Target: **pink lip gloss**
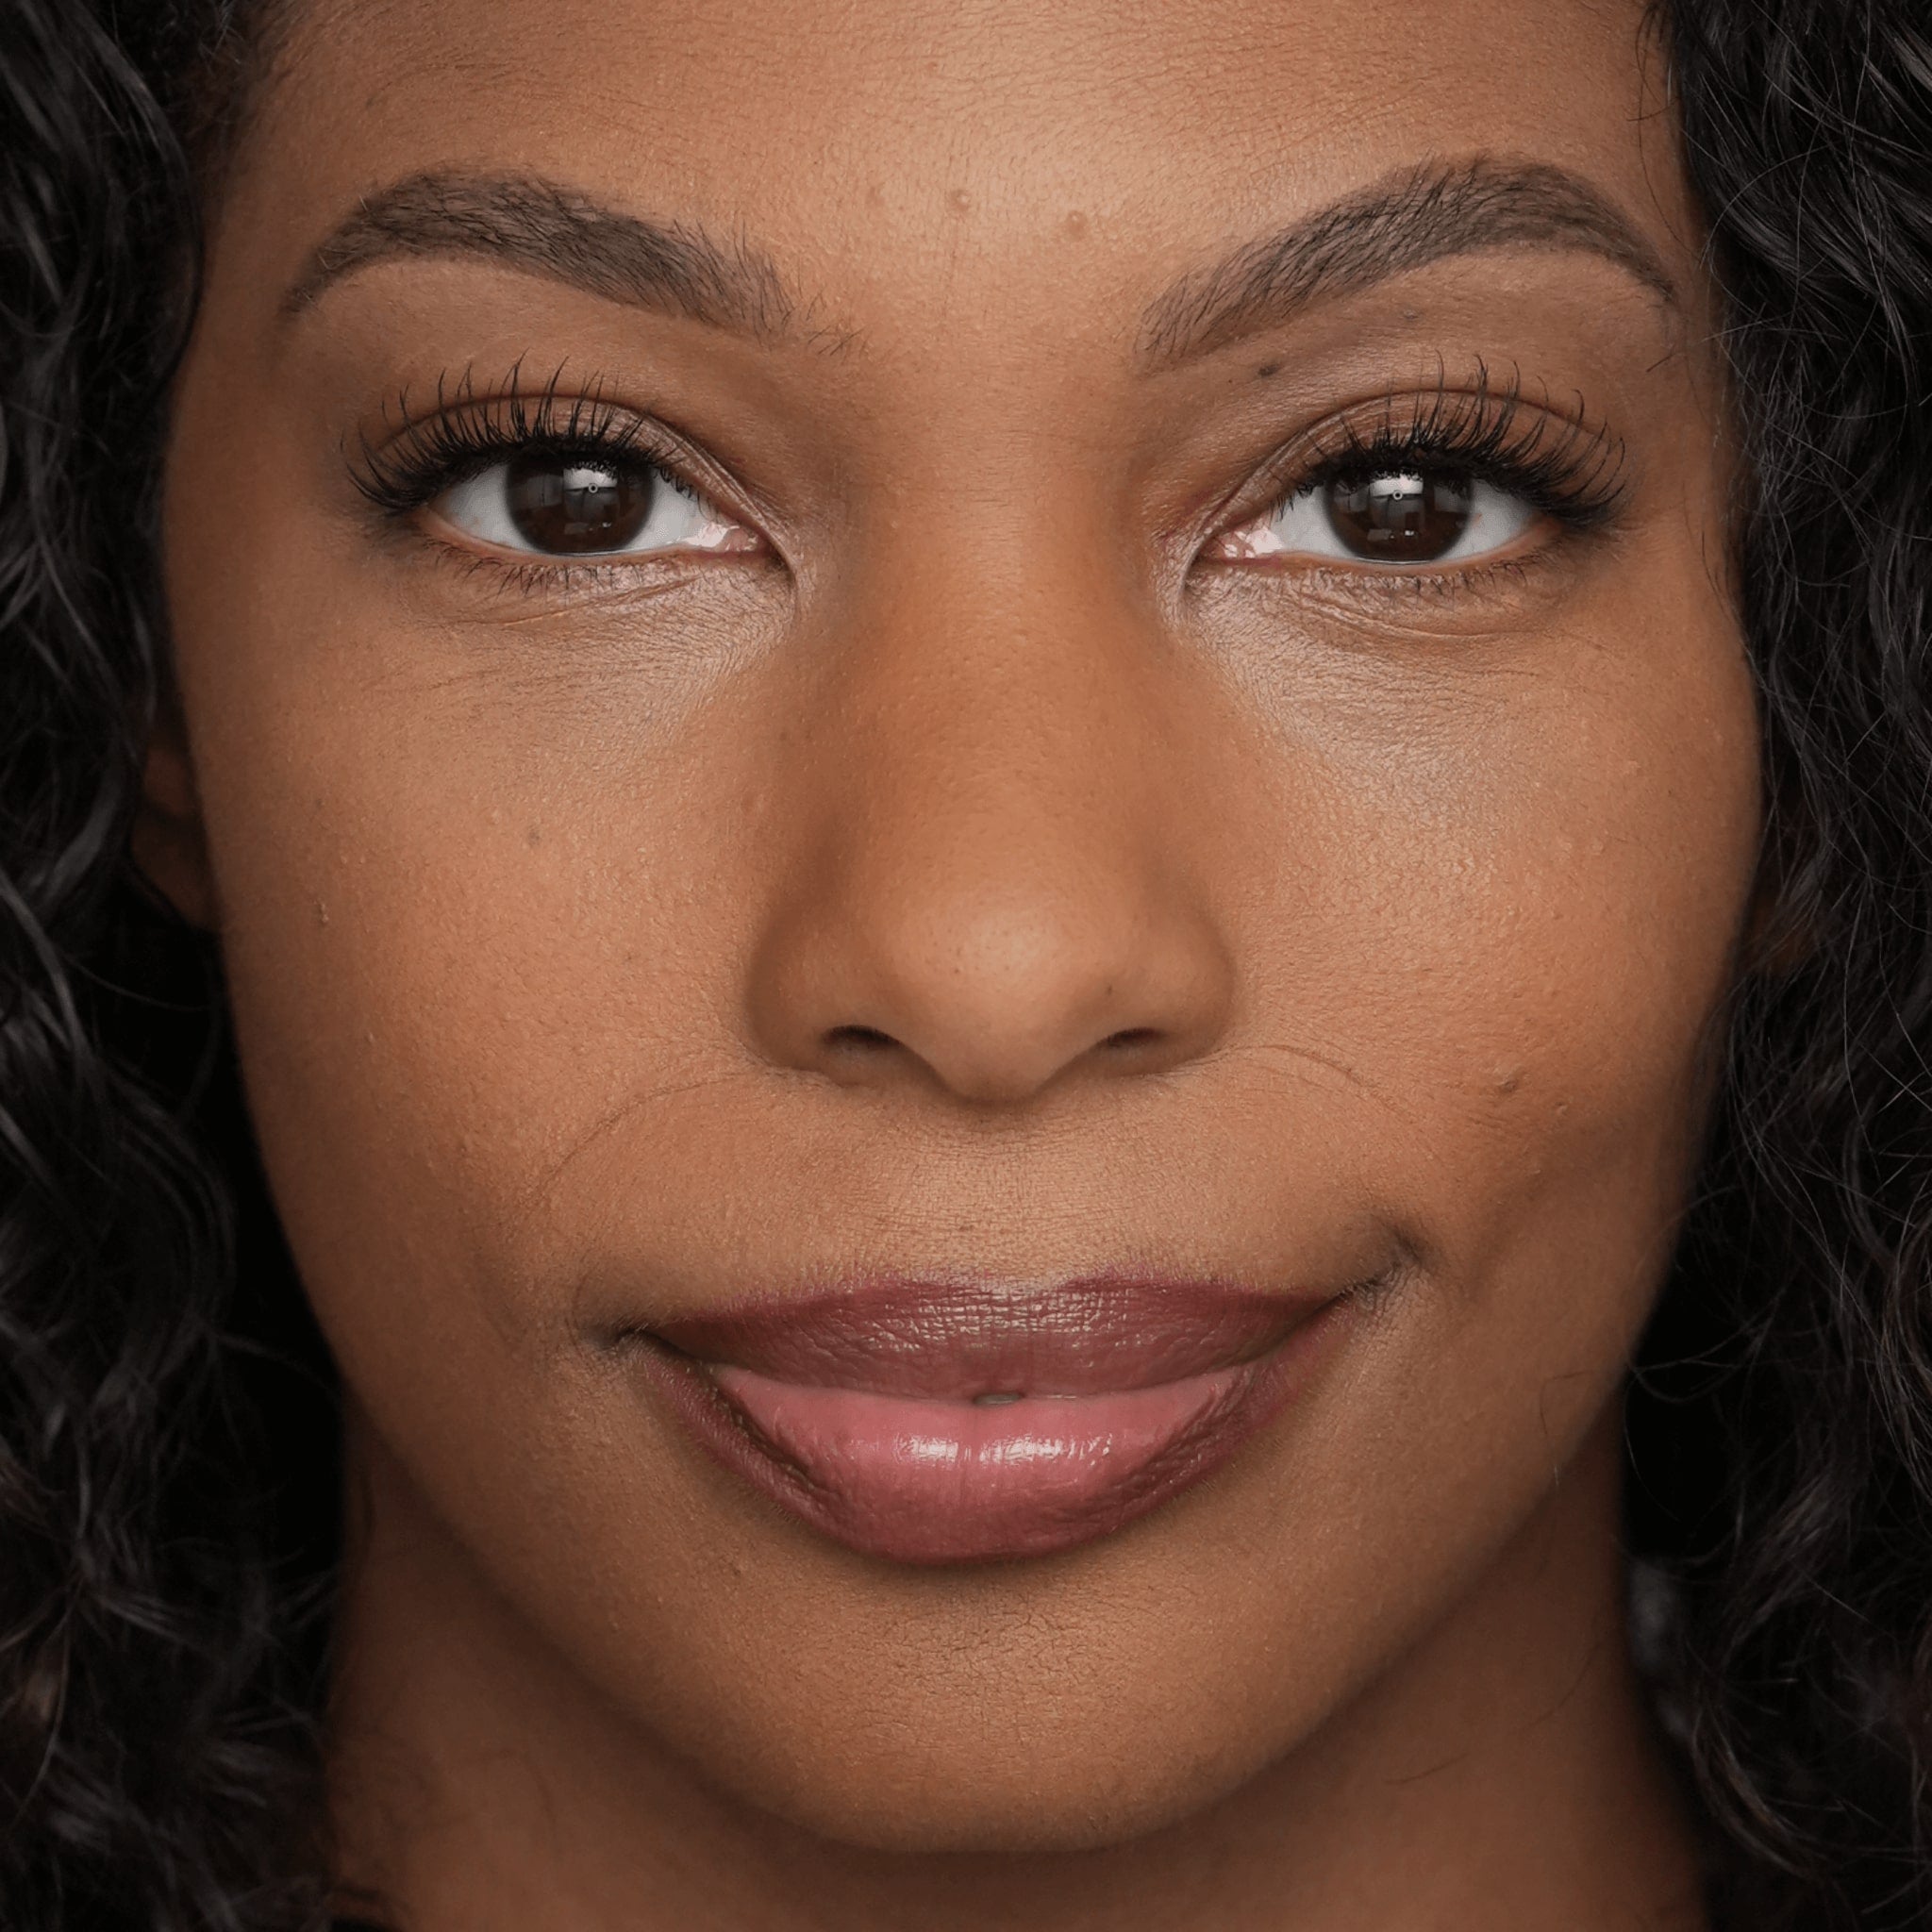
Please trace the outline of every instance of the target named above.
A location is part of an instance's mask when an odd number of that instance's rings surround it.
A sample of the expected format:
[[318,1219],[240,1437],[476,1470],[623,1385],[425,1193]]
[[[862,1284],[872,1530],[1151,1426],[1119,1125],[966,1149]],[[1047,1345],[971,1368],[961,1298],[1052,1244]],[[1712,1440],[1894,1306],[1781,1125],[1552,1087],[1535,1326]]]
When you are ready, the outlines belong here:
[[1340,1297],[1313,1300],[1219,1284],[1097,1281],[1019,1293],[899,1282],[798,1299],[771,1298],[653,1327],[638,1357],[700,1442],[727,1468],[815,1528],[856,1550],[899,1562],[930,1564],[1039,1556],[1073,1547],[1119,1527],[1211,1474],[1274,1415],[1309,1369]]

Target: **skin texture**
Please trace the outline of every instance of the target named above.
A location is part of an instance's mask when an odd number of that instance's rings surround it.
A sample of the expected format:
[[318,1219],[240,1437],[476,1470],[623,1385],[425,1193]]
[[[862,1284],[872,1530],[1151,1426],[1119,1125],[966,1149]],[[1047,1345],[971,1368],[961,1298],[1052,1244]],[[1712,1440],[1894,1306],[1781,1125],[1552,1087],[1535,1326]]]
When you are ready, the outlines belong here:
[[[347,1387],[354,1528],[334,1724],[341,1872],[412,1932],[619,1927],[1623,1927],[1701,1924],[1689,1842],[1623,1658],[1617,1395],[1694,1167],[1719,1014],[1748,920],[1758,824],[1752,691],[1721,566],[1725,462],[1695,232],[1628,5],[1446,0],[1414,31],[1344,3],[972,6],[392,0],[298,11],[219,208],[204,310],[180,389],[164,530],[182,717],[156,744],[140,856],[182,909],[221,931],[248,1090],[276,1203]],[[1217,1476],[1113,1537],[1041,1561],[917,1571],[837,1548],[714,1466],[626,1371],[611,1325],[866,1274],[1035,1281],[1116,1271],[1234,1276],[1329,1290],[1377,1276],[1314,1384]],[[1600,529],[1539,525],[1503,561],[1394,579],[1358,567],[1239,567],[1216,542],[1269,508],[1268,460],[1340,413],[1476,383],[1483,368],[1615,437],[1624,493]],[[487,392],[517,367],[670,423],[699,455],[698,483],[757,541],[733,555],[512,577],[425,517],[384,522],[351,478],[359,450],[466,372]],[[1148,364],[1145,308],[1231,247],[1420,163],[1492,155],[1572,169],[1640,233],[1682,292],[1674,305],[1601,254],[1533,241],[1426,262],[1184,361]],[[285,314],[284,298],[359,198],[425,171],[525,175],[762,250],[795,292],[789,330],[681,317],[447,253],[367,262]]]

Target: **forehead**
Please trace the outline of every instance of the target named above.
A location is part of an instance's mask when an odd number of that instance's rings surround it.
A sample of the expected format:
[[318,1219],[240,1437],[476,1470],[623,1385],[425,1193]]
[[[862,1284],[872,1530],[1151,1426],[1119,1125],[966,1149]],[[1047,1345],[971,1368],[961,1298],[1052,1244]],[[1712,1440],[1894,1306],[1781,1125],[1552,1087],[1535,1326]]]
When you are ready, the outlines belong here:
[[1634,0],[1436,0],[1425,8],[1329,0],[322,0],[299,8],[280,42],[276,77],[241,158],[242,197],[297,248],[382,184],[430,169],[531,174],[625,206],[758,239],[809,293],[860,310],[917,290],[961,320],[987,274],[1084,244],[1078,300],[1091,300],[1114,279],[1151,288],[1224,242],[1425,160],[1504,155],[1570,168],[1596,184],[1666,249],[1688,230],[1672,147],[1656,116],[1644,8]]

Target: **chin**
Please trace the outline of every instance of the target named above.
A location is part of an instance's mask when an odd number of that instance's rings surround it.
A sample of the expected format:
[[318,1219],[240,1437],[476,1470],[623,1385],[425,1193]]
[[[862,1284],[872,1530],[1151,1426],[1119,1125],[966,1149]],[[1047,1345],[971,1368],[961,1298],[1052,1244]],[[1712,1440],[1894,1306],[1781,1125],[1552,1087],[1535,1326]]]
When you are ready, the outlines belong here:
[[[830,1751],[822,1757],[792,1745],[781,1765],[766,1760],[714,1768],[711,1780],[722,1792],[830,1843],[898,1856],[1052,1856],[1091,1852],[1160,1833],[1215,1806],[1254,1777],[1258,1766],[1208,1747],[1198,1736],[1078,1735],[1078,1725],[1050,1720],[1037,1728],[973,1723],[971,1712],[945,1738],[927,1733],[917,1752]],[[991,1741],[995,1728],[1008,1732],[1005,1743]]]
[[932,1788],[910,1793],[902,1786],[862,1784],[787,1793],[763,1807],[815,1837],[853,1848],[901,1856],[1048,1857],[1097,1851],[1158,1833],[1207,1808],[1226,1792],[1221,1782],[1191,1777],[1177,1768],[1166,1779],[1149,1779],[1144,1765],[1129,1774],[1108,1775],[1115,1767],[1091,1766],[1086,1775],[1056,1780],[1049,1790],[1038,1778],[989,1776],[987,1765],[961,1752],[956,1783],[936,1777]]

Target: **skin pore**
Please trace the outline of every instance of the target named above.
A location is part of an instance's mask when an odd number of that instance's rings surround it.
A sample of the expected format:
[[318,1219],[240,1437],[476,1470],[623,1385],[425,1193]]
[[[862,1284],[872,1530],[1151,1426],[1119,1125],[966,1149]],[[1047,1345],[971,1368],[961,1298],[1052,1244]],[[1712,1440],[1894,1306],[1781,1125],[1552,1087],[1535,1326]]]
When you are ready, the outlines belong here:
[[[1448,0],[1417,24],[1334,0],[725,6],[623,0],[325,0],[296,9],[223,194],[169,461],[165,545],[182,720],[156,743],[139,855],[183,911],[220,931],[248,1092],[276,1204],[345,1384],[353,1527],[330,1736],[341,1879],[404,1932],[838,1927],[1589,1928],[1700,1925],[1693,1853],[1624,1654],[1617,1396],[1695,1165],[1719,1014],[1746,924],[1759,825],[1752,690],[1722,569],[1724,448],[1696,231],[1631,4]],[[625,1326],[866,1279],[1034,1283],[1117,1274],[1217,1278],[1338,1297],[1331,1341],[1305,1389],[1218,1474],[1112,1535],[1037,1559],[919,1567],[841,1547],[719,1467],[629,1369]],[[1482,500],[1495,546],[1417,565],[1336,555],[1306,480],[1423,427],[1528,479]],[[591,427],[665,465],[663,548],[575,560],[516,548],[496,445]]]

